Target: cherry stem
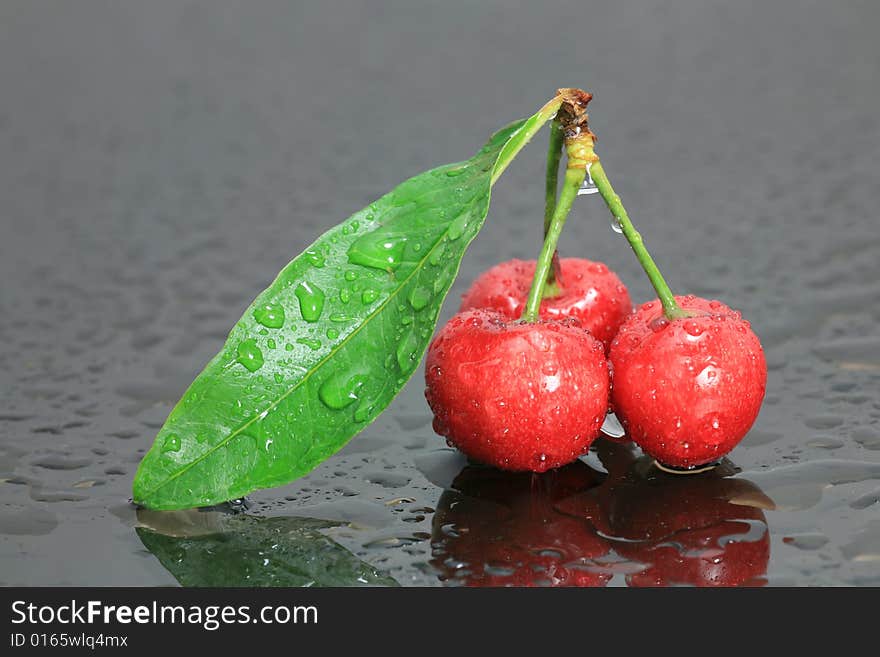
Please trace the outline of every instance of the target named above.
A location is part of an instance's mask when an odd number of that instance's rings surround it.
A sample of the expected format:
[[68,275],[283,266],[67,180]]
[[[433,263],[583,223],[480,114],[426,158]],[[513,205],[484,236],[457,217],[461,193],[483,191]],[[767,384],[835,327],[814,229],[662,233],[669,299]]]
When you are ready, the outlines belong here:
[[[665,281],[656,264],[644,245],[642,236],[634,227],[619,197],[615,192],[598,157],[593,153],[593,160],[589,170],[590,176],[636,256],[658,296],[667,319],[671,320],[691,316],[679,306],[671,290]],[[592,153],[592,138],[589,149]]]
[[586,162],[577,157],[574,151],[575,145],[566,137],[565,142],[568,163],[558,201],[555,205],[542,249],[537,262],[535,273],[524,311],[521,319],[526,322],[536,322],[539,317],[539,310],[542,299],[546,280],[552,268],[553,259],[562,230],[574,200],[586,176]]
[[[558,174],[559,165],[561,158],[564,140],[564,135],[561,123],[558,118],[552,121],[550,128],[550,133],[547,156],[545,184],[545,206],[543,235],[545,240],[549,231],[557,202]],[[552,266],[547,276],[543,297],[552,297],[561,294],[561,281],[559,281],[559,260],[558,249],[553,254]]]

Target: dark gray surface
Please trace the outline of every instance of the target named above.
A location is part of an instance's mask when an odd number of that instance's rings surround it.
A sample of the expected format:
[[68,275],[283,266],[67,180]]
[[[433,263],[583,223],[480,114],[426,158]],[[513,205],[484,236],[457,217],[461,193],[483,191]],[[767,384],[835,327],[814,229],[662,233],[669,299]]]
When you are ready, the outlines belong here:
[[[241,311],[287,261],[321,232],[416,172],[468,156],[494,128],[533,111],[560,86],[582,86],[596,94],[590,113],[606,168],[674,289],[720,298],[743,311],[765,344],[770,370],[766,403],[753,431],[731,457],[780,507],[767,515],[771,532],[770,584],[880,584],[880,306],[877,154],[880,150],[879,5],[873,2],[471,2],[451,0],[428,7],[404,1],[383,3],[79,2],[6,1],[0,4],[0,569],[0,584],[167,585],[175,581],[138,540],[127,500],[136,463],[183,389],[219,346]],[[355,523],[327,531],[336,541],[405,584],[437,584],[429,562],[430,512],[418,523],[408,509],[435,506],[442,490],[435,485],[441,440],[432,434],[419,371],[391,408],[344,451],[303,482],[254,495],[254,513],[307,515]],[[533,257],[538,248],[544,145],[544,138],[521,156],[497,186],[487,225],[467,256],[442,318],[454,312],[458,296],[481,269],[510,256]],[[603,259],[624,278],[637,302],[649,298],[649,288],[596,196],[578,200],[564,240],[564,253]]]

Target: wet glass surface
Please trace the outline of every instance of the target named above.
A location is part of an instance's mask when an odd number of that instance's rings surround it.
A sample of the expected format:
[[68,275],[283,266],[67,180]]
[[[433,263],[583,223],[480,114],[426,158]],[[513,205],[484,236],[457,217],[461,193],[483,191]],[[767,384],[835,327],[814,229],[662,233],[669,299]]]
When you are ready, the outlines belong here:
[[[696,2],[618,4],[586,10],[581,2],[533,5],[451,2],[433,10],[398,3],[253,9],[233,3],[133,3],[128,8],[85,2],[66,7],[37,2],[0,5],[0,306],[0,583],[7,585],[364,585],[646,585],[668,584],[880,585],[880,249],[876,157],[880,142],[876,5]],[[172,406],[258,291],[316,236],[416,172],[468,156],[494,128],[532,112],[560,85],[580,85],[596,93],[590,112],[603,163],[674,290],[718,298],[742,311],[764,343],[769,369],[767,396],[755,427],[718,471],[684,477],[669,476],[628,448],[604,440],[582,461],[542,477],[507,475],[468,464],[432,432],[420,370],[384,415],[308,477],[223,509],[163,514],[135,510],[128,502],[134,469]],[[536,255],[542,217],[544,140],[527,150],[496,186],[487,225],[470,250],[440,319],[448,319],[469,282],[498,260]],[[596,194],[578,198],[563,243],[563,254],[603,260],[623,278],[637,303],[649,299],[650,289]]]

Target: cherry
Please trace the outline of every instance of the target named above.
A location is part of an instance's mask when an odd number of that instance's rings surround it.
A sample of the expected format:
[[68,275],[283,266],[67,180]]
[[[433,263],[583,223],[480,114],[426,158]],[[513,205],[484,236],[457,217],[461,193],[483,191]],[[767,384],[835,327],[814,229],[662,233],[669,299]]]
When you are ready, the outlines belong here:
[[741,315],[720,302],[690,296],[674,298],[686,315],[668,320],[657,300],[644,304],[623,325],[611,346],[610,357],[614,378],[612,405],[628,435],[648,454],[667,466],[690,468],[716,461],[733,449],[745,435],[756,419],[763,399],[766,381],[766,365],[761,343]]
[[[560,276],[556,279],[562,293],[552,297],[544,296],[539,311],[541,318],[557,319],[575,316],[607,349],[620,326],[633,309],[627,289],[615,273],[602,263],[576,258],[562,258],[560,262]],[[523,314],[528,293],[534,277],[536,261],[526,261],[514,259],[494,266],[479,276],[463,296],[460,310],[479,308],[495,310],[511,319],[517,319]]]
[[433,565],[437,568],[441,581],[468,586],[604,586],[612,576],[599,568],[591,567],[593,560],[609,553],[608,545],[588,521],[559,513],[554,507],[559,501],[597,486],[602,476],[580,460],[542,475],[503,472],[480,466],[466,466],[438,502],[432,533]]
[[498,313],[484,310],[468,310],[453,317],[438,333],[429,347],[426,362],[426,399],[434,414],[434,430],[472,459],[507,470],[541,472],[569,463],[585,452],[598,434],[608,406],[609,372],[602,345],[573,319],[560,321],[539,319],[534,322],[510,321]]

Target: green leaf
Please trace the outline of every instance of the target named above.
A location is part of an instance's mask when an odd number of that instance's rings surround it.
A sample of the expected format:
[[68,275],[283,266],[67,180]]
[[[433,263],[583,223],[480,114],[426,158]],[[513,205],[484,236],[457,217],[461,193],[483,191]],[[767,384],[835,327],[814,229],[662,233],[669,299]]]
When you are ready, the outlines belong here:
[[155,515],[146,524],[158,525],[158,529],[142,526],[135,528],[140,540],[181,585],[208,587],[397,586],[395,579],[381,573],[319,531],[339,524],[308,518],[285,517],[261,518],[244,515],[229,515],[213,512],[189,513],[193,517],[156,519]]
[[394,398],[419,364],[432,335],[442,303],[456,275],[464,252],[483,224],[488,210],[492,183],[534,133],[557,111],[549,104],[530,119],[513,123],[496,133],[474,157],[464,162],[443,166],[410,179],[317,239],[306,251],[290,262],[256,299],[233,328],[222,350],[205,367],[175,406],[140,465],[133,484],[134,502],[154,509],[176,509],[217,504],[261,489],[285,484],[311,471],[370,423]]

